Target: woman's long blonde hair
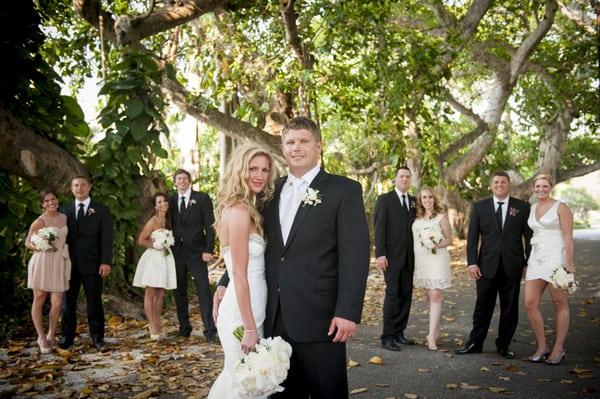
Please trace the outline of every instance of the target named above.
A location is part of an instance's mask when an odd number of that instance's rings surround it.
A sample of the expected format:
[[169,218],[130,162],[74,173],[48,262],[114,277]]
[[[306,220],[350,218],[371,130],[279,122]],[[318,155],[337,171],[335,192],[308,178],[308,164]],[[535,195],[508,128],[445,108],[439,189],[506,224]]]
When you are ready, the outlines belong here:
[[[220,184],[217,196],[217,206],[215,212],[215,229],[218,229],[219,224],[222,213],[225,208],[240,205],[247,209],[250,215],[251,220],[260,235],[264,236],[262,225],[262,217],[260,213],[265,203],[269,201],[273,196],[276,176],[276,166],[273,158],[269,152],[262,146],[252,143],[247,143],[236,148],[225,168]],[[257,156],[265,156],[269,162],[269,173],[265,187],[257,196],[253,193],[247,183],[250,172],[249,167],[250,162]]]
[[425,216],[425,209],[422,203],[421,198],[421,194],[425,191],[429,192],[433,196],[434,202],[431,218],[433,218],[443,211],[443,208],[440,203],[438,196],[436,192],[433,188],[427,186],[423,186],[418,190],[417,199],[417,212],[416,217],[421,218]]

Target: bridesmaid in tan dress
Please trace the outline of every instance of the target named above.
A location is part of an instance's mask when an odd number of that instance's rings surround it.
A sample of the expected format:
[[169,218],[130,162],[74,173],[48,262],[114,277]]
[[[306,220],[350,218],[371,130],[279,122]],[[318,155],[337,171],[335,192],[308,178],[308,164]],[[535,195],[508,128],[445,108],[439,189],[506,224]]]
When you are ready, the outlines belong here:
[[[64,292],[69,288],[69,283],[71,266],[68,249],[65,243],[68,231],[66,215],[58,212],[58,197],[56,192],[50,189],[43,189],[40,194],[40,201],[44,212],[31,224],[25,246],[34,252],[28,264],[28,288],[33,289],[33,302],[31,312],[33,321],[38,337],[37,341],[41,353],[49,353],[54,345],[55,339],[56,327],[61,308]],[[53,249],[45,251],[38,249],[32,241],[32,237],[39,229],[53,227],[57,236],[51,243]],[[44,328],[42,310],[48,296],[50,296],[51,305],[47,335]]]

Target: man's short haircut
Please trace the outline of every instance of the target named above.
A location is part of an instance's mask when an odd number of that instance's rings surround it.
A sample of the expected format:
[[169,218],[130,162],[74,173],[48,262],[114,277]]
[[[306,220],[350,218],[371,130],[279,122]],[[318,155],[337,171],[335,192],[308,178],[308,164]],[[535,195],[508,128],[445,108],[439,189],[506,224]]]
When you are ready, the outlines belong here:
[[180,168],[175,171],[173,176],[173,180],[175,180],[176,176],[180,175],[181,174],[186,174],[188,178],[188,179],[191,183],[191,175],[187,170]]
[[321,142],[321,132],[319,128],[316,123],[309,118],[303,116],[299,116],[291,119],[284,125],[282,132],[282,137],[283,139],[289,130],[308,130],[312,135],[316,141]]
[[498,170],[494,172],[492,176],[492,181],[493,179],[493,178],[497,176],[506,177],[510,183],[510,179],[511,180],[509,175],[506,171],[502,170]]

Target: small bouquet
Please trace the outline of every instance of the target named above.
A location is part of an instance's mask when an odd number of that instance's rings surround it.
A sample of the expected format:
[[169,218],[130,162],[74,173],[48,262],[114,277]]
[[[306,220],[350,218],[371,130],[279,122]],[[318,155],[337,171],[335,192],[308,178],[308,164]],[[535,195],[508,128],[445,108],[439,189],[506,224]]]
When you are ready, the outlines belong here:
[[[291,346],[284,340],[280,337],[263,338],[256,344],[255,349],[244,356],[237,364],[234,371],[235,383],[241,396],[249,398],[268,396],[285,389],[279,385],[286,379],[290,364],[290,359],[292,352]],[[236,338],[241,341],[244,330],[243,326],[238,326],[233,333]]]
[[431,251],[432,254],[436,254],[436,250],[435,246],[443,241],[444,237],[439,226],[428,226],[423,228],[418,231],[418,239],[421,245]]
[[322,203],[322,195],[319,190],[314,189],[310,187],[309,186],[306,190],[306,191],[302,200],[302,206],[315,206]]
[[579,284],[575,281],[574,274],[567,271],[565,267],[561,265],[554,269],[553,273],[551,277],[551,283],[554,288],[558,288],[567,293],[572,293],[576,291]]
[[151,233],[151,238],[153,241],[153,247],[159,250],[163,250],[164,257],[169,255],[169,247],[173,246],[175,242],[173,234],[171,230],[165,229],[157,229]]
[[36,231],[31,237],[31,241],[39,251],[55,251],[57,250],[52,244],[55,240],[59,238],[58,232],[55,228],[51,227],[45,227]]

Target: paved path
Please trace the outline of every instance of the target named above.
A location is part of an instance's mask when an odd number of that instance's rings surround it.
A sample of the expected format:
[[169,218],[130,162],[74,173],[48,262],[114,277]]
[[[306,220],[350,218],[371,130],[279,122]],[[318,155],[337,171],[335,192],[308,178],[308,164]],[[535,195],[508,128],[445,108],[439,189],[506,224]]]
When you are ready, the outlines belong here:
[[[453,264],[453,287],[444,293],[443,336],[439,352],[429,351],[424,345],[404,346],[402,352],[392,352],[381,349],[379,343],[381,327],[379,300],[383,293],[368,292],[365,318],[348,350],[349,357],[359,365],[348,370],[350,390],[359,391],[366,388],[365,392],[353,393],[352,398],[404,398],[406,393],[418,395],[405,397],[434,398],[600,398],[600,271],[600,230],[576,231],[575,260],[580,288],[570,299],[571,325],[566,345],[567,355],[562,365],[556,366],[530,363],[522,360],[535,351],[534,341],[523,306],[520,307],[520,321],[511,349],[517,353],[518,359],[506,361],[495,353],[494,340],[497,334],[498,308],[495,313],[482,354],[455,356],[452,351],[462,344],[470,331],[475,295],[475,283],[465,275],[464,248],[453,248],[454,253],[462,256],[463,261]],[[412,308],[406,335],[422,342],[427,333],[427,306],[423,293],[417,293]],[[544,294],[542,310],[547,322],[546,329],[551,344],[554,325],[552,305],[548,294]],[[369,358],[379,355],[384,365],[369,364]],[[373,269],[369,279],[381,279],[380,273]],[[492,392],[489,387],[504,389],[503,393]]]

